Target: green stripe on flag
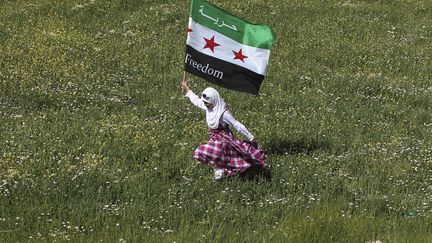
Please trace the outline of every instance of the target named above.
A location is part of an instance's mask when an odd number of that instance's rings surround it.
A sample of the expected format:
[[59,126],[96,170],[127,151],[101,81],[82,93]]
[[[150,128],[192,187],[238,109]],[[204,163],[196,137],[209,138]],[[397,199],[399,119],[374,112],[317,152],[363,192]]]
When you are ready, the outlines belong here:
[[275,42],[275,34],[268,26],[262,25],[252,24],[229,13],[204,0],[191,0],[190,17],[195,21],[204,26],[220,33],[238,42],[249,46],[266,49],[270,49]]

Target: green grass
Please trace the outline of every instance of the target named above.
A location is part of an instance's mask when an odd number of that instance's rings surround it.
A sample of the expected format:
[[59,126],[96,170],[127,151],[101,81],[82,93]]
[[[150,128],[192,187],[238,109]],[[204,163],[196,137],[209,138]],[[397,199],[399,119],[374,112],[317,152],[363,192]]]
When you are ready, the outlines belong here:
[[[234,116],[244,124],[267,150],[273,177],[272,182],[232,180],[213,183],[210,169],[195,162],[191,157],[195,148],[208,138],[204,115],[184,98],[179,87],[182,76],[188,6],[188,1],[116,0],[112,1],[4,0],[0,5],[0,242],[49,242],[70,240],[74,242],[321,242],[363,242],[377,240],[384,242],[428,242],[432,236],[432,125],[431,121],[432,93],[432,1],[402,1],[332,0],[234,1],[220,0],[212,2],[249,21],[271,25],[277,36],[277,43],[272,50],[269,69],[259,97],[218,88],[228,103]],[[193,89],[198,93],[210,84],[191,76]]]

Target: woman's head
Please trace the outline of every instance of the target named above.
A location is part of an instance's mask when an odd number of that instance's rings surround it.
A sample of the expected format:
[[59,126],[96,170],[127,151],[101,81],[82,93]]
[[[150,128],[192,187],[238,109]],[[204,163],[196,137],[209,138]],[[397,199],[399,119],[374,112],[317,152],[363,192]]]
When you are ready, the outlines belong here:
[[207,107],[206,112],[206,118],[209,128],[214,129],[218,128],[219,124],[219,120],[226,109],[226,104],[217,91],[213,88],[210,87],[205,89],[202,93],[202,95],[201,99]]
[[210,109],[218,105],[220,98],[219,93],[214,88],[208,87],[202,92],[202,96],[201,99],[204,103],[206,106],[206,107]]

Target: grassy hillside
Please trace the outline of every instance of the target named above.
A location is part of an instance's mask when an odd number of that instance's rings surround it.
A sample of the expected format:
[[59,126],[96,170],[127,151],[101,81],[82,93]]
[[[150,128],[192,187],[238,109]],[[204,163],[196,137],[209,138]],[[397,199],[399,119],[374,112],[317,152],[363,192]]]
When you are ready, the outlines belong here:
[[[307,0],[241,1],[215,0],[211,2],[249,21],[271,25],[277,36],[277,43],[272,50],[270,65],[259,97],[218,88],[236,118],[246,125],[266,149],[273,176],[272,182],[235,179],[214,183],[210,168],[197,164],[191,157],[193,150],[208,137],[204,115],[184,98],[179,85],[182,75],[189,2],[185,1],[119,0],[108,1],[94,0],[2,0],[0,7],[0,242],[46,242],[70,240],[74,242],[234,242],[364,242],[374,240],[386,242],[427,242],[432,236],[432,124],[431,120],[432,94],[432,1]],[[193,90],[199,93],[210,84],[196,77],[190,77]]]

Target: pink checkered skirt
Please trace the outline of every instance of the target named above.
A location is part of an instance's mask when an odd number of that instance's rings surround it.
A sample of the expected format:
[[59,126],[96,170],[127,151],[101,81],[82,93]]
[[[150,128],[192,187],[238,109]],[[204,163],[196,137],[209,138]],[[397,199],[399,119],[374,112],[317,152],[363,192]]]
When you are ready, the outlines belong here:
[[263,148],[259,146],[254,146],[249,142],[240,140],[233,135],[229,128],[220,126],[218,129],[209,129],[210,137],[208,143],[198,147],[195,151],[193,157],[197,160],[214,168],[220,168],[224,170],[228,176],[232,176],[242,172],[253,165],[256,165],[262,168],[264,168],[266,164],[265,160],[266,158]]

